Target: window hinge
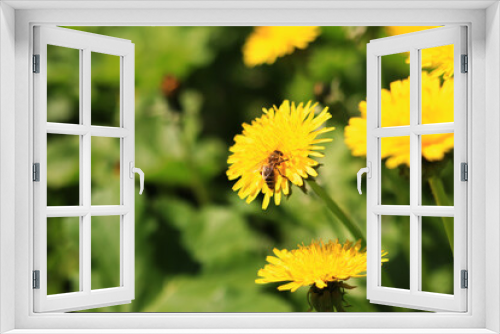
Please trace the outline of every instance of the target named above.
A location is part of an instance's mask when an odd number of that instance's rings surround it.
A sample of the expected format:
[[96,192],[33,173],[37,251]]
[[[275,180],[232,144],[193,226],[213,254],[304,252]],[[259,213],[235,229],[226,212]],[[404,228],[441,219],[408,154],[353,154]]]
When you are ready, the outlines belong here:
[[38,163],[34,163],[33,166],[33,178],[32,178],[34,182],[39,182],[40,180],[40,164]]
[[468,287],[468,271],[466,270],[461,270],[461,288],[463,289],[467,289]]
[[461,163],[461,181],[468,181],[468,164],[466,163]]
[[461,56],[461,73],[468,73],[468,56],[464,54],[462,55]]
[[34,54],[33,57],[33,73],[40,73],[40,55],[38,54]]
[[33,286],[32,284],[33,289],[40,289],[40,271],[38,270],[34,270],[33,273],[33,278],[32,276],[33,282]]

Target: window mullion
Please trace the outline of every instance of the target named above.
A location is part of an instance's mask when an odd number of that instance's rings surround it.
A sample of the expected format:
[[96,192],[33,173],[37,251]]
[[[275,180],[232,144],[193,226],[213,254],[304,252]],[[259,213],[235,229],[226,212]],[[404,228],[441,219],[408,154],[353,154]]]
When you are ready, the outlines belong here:
[[[82,259],[80,271],[82,279],[83,289],[84,292],[90,293],[91,289],[91,217],[90,213],[91,199],[91,134],[88,132],[82,136],[81,158],[80,161],[82,179],[80,185],[82,189],[82,205],[90,209],[88,213],[82,217],[82,225],[80,251]],[[91,50],[87,48],[82,51],[81,72],[81,109],[82,125],[89,128],[91,124]]]
[[413,47],[410,51],[410,126],[411,130],[410,137],[410,206],[411,210],[410,219],[410,290],[413,294],[419,290],[420,280],[421,263],[420,259],[421,257],[419,225],[420,219],[413,211],[419,204],[420,200],[420,163],[419,154],[420,150],[419,139],[419,135],[414,132],[414,128],[418,126],[419,122],[419,103],[420,91],[419,87],[420,77],[420,71],[419,50]]

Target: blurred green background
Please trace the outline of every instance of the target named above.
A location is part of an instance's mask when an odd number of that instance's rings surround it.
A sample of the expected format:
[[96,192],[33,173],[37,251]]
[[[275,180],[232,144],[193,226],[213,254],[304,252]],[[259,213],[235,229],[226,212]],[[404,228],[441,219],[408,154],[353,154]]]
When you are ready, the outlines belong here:
[[[332,143],[327,144],[318,181],[361,228],[365,232],[366,198],[356,191],[356,172],[365,165],[365,157],[354,157],[344,143],[344,128],[351,117],[359,117],[358,103],[365,99],[366,76],[365,51],[368,40],[388,36],[385,27],[321,27],[321,35],[305,49],[279,59],[274,64],[247,68],[242,61],[242,47],[253,27],[70,27],[79,30],[131,40],[135,44],[136,106],[136,165],[145,172],[145,191],[141,197],[136,192],[135,300],[130,304],[91,310],[98,312],[274,312],[307,311],[306,287],[294,293],[276,291],[277,284],[258,285],[253,282],[274,247],[292,249],[300,243],[308,244],[312,239],[353,239],[314,193],[305,194],[297,190],[277,208],[273,203],[265,212],[261,208],[261,199],[248,204],[238,198],[226,176],[228,151],[235,135],[241,132],[241,124],[260,116],[262,108],[280,104],[285,98],[297,102],[317,101],[328,108],[333,116],[328,125],[335,126]],[[48,57],[48,121],[79,124],[78,51],[49,45]],[[79,235],[77,218],[49,218],[48,223],[48,294],[78,291],[78,247]],[[78,136],[48,135],[48,205],[79,205]],[[453,293],[453,257],[440,219],[430,217],[423,222],[423,290]],[[119,126],[119,57],[92,53],[92,125]],[[111,287],[119,285],[119,217],[92,217],[92,289]],[[111,138],[92,138],[92,205],[119,204],[119,140]],[[389,262],[383,266],[383,286],[409,288],[409,217],[386,216],[382,220],[382,247],[389,251]],[[383,196],[395,204],[407,204],[409,196],[408,167],[389,169],[383,167]],[[349,312],[404,311],[409,310],[370,304],[366,298],[365,277],[347,282],[358,287],[348,293]],[[383,87],[388,87],[391,81],[406,78],[409,72],[404,55],[393,56],[384,68]],[[447,186],[452,184],[452,170],[449,156],[438,171]],[[429,188],[425,184],[423,196],[433,201]]]

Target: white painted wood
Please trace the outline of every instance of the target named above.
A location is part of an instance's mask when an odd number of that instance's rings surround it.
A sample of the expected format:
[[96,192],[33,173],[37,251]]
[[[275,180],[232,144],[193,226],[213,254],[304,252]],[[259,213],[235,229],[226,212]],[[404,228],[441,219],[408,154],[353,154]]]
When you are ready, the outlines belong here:
[[[202,329],[130,329],[119,329],[105,330],[101,329],[87,330],[84,333],[101,334],[204,334],[238,334],[236,333],[247,334],[259,333],[268,334],[367,334],[371,333],[390,334],[421,334],[425,333],[430,334],[496,334],[486,329],[471,328],[467,329],[408,329],[338,329],[334,328],[330,329],[305,329],[289,328],[285,329],[267,328],[261,328],[257,330],[241,329],[212,328]],[[48,330],[40,329],[36,330],[30,329],[18,329],[5,334],[82,334],[82,330],[54,329]]]
[[454,217],[455,213],[455,207],[451,206],[419,206],[415,207],[412,207],[412,213],[415,215],[422,216],[445,217]]
[[[272,2],[247,4],[247,10],[229,9],[229,2],[216,6],[214,0],[195,4],[184,2],[177,7],[166,10],[156,9],[144,10],[141,2],[133,4],[133,10],[117,9],[128,4],[122,1],[111,11],[87,9],[65,10],[59,8],[70,3],[57,1],[51,5],[55,10],[40,11],[36,10],[16,11],[16,77],[5,79],[16,85],[16,205],[16,233],[8,237],[15,238],[16,280],[16,333],[160,333],[247,333],[251,332],[282,333],[493,333],[485,328],[486,308],[490,317],[490,323],[499,321],[495,309],[498,305],[498,275],[488,276],[488,294],[485,294],[485,267],[498,266],[499,253],[485,251],[485,225],[499,221],[485,215],[485,158],[498,150],[498,141],[486,139],[495,134],[498,122],[491,122],[498,108],[494,108],[500,90],[498,72],[490,71],[500,63],[498,52],[488,52],[485,60],[484,40],[489,47],[498,45],[498,33],[490,28],[498,26],[498,14],[490,16],[485,30],[485,14],[477,1],[391,2],[386,11],[379,1],[372,1],[369,8],[352,10],[334,8],[337,1],[322,2],[321,11],[308,2],[305,9],[294,9],[291,3],[284,8],[271,7]],[[471,255],[469,259],[471,282],[468,290],[471,306],[467,313],[386,313],[372,314],[362,313],[330,314],[153,314],[32,314],[30,277],[32,266],[32,183],[29,178],[32,159],[31,117],[32,113],[30,61],[31,52],[31,23],[71,25],[160,25],[329,25],[420,25],[453,24],[469,22],[472,43],[468,45],[472,55],[470,65],[471,98],[469,102],[473,112],[469,114],[469,144],[472,149],[471,173],[469,211],[474,227],[468,247]],[[488,182],[488,203],[490,210],[498,210],[497,199],[500,189]],[[498,249],[499,237],[494,233],[488,233],[490,250]],[[404,6],[432,9],[438,3],[446,3],[445,10],[414,9],[410,10],[397,9]],[[86,8],[98,8],[103,2],[89,1]],[[492,164],[490,169],[496,176],[499,164]],[[469,5],[472,10],[456,10],[457,6]],[[46,6],[49,1],[37,1],[37,6]],[[486,134],[484,130],[486,123],[492,131]],[[214,6],[209,12],[202,6]],[[349,1],[351,8],[358,2]],[[489,78],[486,88],[484,78]],[[9,221],[0,221],[4,226]],[[263,9],[268,3],[271,8]],[[32,3],[23,8],[31,8]],[[487,123],[485,113],[489,113]],[[7,51],[2,44],[2,51]]]
[[373,136],[380,137],[408,136],[412,133],[419,135],[435,134],[444,133],[454,133],[454,123],[439,123],[437,124],[428,124],[422,125],[414,124],[410,126],[384,127],[373,129]]
[[[487,121],[485,125],[485,131],[487,135],[487,140],[484,144],[486,154],[483,160],[479,161],[478,157],[473,154],[470,170],[482,170],[487,176],[487,182],[482,186],[487,195],[485,201],[485,220],[490,223],[486,225],[486,242],[478,247],[486,246],[484,250],[486,255],[485,260],[487,264],[485,271],[485,288],[487,292],[485,298],[487,304],[485,318],[486,327],[496,332],[500,332],[500,284],[497,279],[500,275],[500,242],[496,239],[500,234],[500,190],[500,175],[499,171],[500,161],[500,150],[496,148],[500,146],[500,112],[500,96],[499,92],[500,80],[500,57],[500,3],[498,2],[486,10],[486,26],[489,32],[485,39],[487,69],[483,66],[474,67],[474,74],[479,70],[486,70],[486,85],[486,93],[492,98],[485,98],[485,112]],[[488,261],[488,254],[496,257],[495,261]],[[470,198],[475,199],[475,193]],[[476,280],[477,274],[471,280]],[[478,179],[474,180],[474,186]]]
[[47,217],[77,217],[84,216],[89,214],[92,216],[105,216],[122,215],[126,214],[130,212],[130,208],[122,205],[101,205],[99,206],[52,206],[46,208],[46,213]]
[[[364,9],[368,8],[377,9],[395,9],[394,1],[377,1],[376,5],[371,1],[349,0],[337,1],[314,0],[310,1],[304,0],[291,2],[287,0],[243,0],[235,2],[230,2],[222,0],[216,1],[210,1],[188,0],[183,1],[177,0],[160,1],[142,0],[129,0],[125,1],[109,0],[101,0],[97,2],[90,0],[74,0],[62,3],[56,0],[48,1],[26,0],[21,1],[17,0],[4,0],[15,9],[106,9],[110,10],[125,9],[151,9],[155,11],[162,9],[174,10],[175,9],[218,9],[222,8],[235,9],[255,9],[256,7],[264,9],[277,9],[281,10],[290,9],[318,9],[322,10],[327,9]],[[449,1],[445,0],[410,1],[406,0],[399,0],[396,8],[403,9],[449,9],[450,5]],[[486,1],[474,1],[460,1],[452,8],[459,9],[471,9],[486,8],[496,2],[492,0]]]
[[423,135],[431,134],[448,133],[453,133],[454,131],[454,124],[452,123],[439,123],[437,124],[432,124],[418,125],[412,126],[412,131],[414,134]]
[[15,77],[15,10],[6,4],[0,1],[0,297],[0,333],[15,328],[15,315],[13,306],[15,302],[15,284],[16,280],[15,273],[15,259],[13,255],[15,251],[14,237],[15,229],[15,194],[16,190],[15,177],[15,148],[14,144],[15,128],[15,88],[13,81]]
[[[371,302],[427,310],[455,311],[462,312],[467,311],[467,289],[461,289],[461,270],[467,270],[467,182],[462,182],[460,176],[460,162],[467,162],[467,128],[466,124],[467,94],[467,75],[460,72],[461,64],[461,54],[466,54],[466,27],[455,26],[435,29],[371,41],[367,48],[367,64],[368,68],[367,89],[368,94],[367,133],[367,161],[373,164],[373,178],[368,182],[367,193],[367,218],[368,266],[367,295]],[[454,44],[454,93],[454,123],[424,125],[420,124],[421,78],[420,49]],[[446,295],[421,292],[421,216],[435,216],[454,217],[454,295]],[[453,132],[455,140],[454,155],[454,206],[446,207],[421,206],[422,169],[421,162],[421,135],[424,134]],[[410,125],[405,127],[380,128],[380,57],[385,55],[410,51]],[[410,290],[390,289],[381,286],[381,267],[380,263],[381,241],[380,221],[383,214],[388,215],[408,215],[410,219]],[[380,137],[408,135],[410,139],[410,206],[381,206]]]
[[47,297],[47,237],[47,219],[43,212],[45,211],[47,200],[47,173],[46,169],[47,163],[47,138],[46,134],[47,106],[47,91],[46,82],[47,78],[46,69],[47,50],[45,36],[41,33],[40,29],[35,29],[34,34],[34,53],[40,55],[40,73],[33,76],[34,89],[33,87],[35,108],[34,119],[35,128],[34,135],[34,151],[33,149],[34,162],[40,163],[40,182],[33,183],[34,201],[34,241],[34,266],[31,270],[40,270],[40,289],[33,290],[34,302],[40,312],[43,308],[43,304]]
[[[367,116],[367,163],[372,165],[372,178],[367,180],[366,194],[367,208],[367,291],[367,298],[371,300],[374,298],[372,294],[380,284],[381,280],[381,274],[379,261],[372,261],[371,258],[376,257],[380,258],[381,251],[380,224],[381,224],[380,215],[372,211],[372,208],[380,207],[381,203],[379,199],[381,194],[379,185],[381,180],[380,169],[380,138],[371,135],[375,130],[380,128],[380,116],[378,112],[374,114],[370,113]],[[374,54],[371,48],[370,44],[367,45],[367,84],[367,102],[367,110],[377,110],[380,97],[380,74],[379,69],[381,65],[380,57]]]
[[[134,54],[133,44],[128,41],[75,31],[68,29],[36,26],[35,30],[34,47],[35,52],[40,54],[40,73],[34,75],[34,85],[35,99],[34,103],[35,119],[34,131],[35,135],[34,160],[40,162],[41,173],[40,182],[35,185],[34,197],[35,205],[34,217],[35,227],[34,234],[35,250],[34,268],[40,270],[41,282],[39,289],[34,290],[34,312],[63,312],[97,307],[98,305],[128,303],[134,298],[134,241],[133,237],[134,221],[134,182],[126,176],[124,159],[133,161],[134,157]],[[47,44],[80,49],[80,124],[47,123],[46,116]],[[46,231],[47,217],[80,217],[80,261],[79,265],[80,292],[68,293],[57,295],[47,295],[47,250]],[[80,139],[80,206],[46,207],[46,192],[46,137],[47,133],[78,135]],[[103,52],[120,56],[121,62],[120,82],[121,86],[121,126],[117,128],[91,125],[91,52]],[[121,258],[120,287],[95,291],[91,289],[91,238],[92,216],[107,216],[118,214],[121,218]],[[92,136],[100,136],[121,138],[120,158],[121,162],[121,206],[91,206],[91,140]]]
[[[91,51],[88,47],[81,49],[80,76],[80,114],[81,126],[87,128],[91,126]],[[88,213],[80,218],[82,223],[80,237],[80,256],[81,260],[80,265],[80,288],[84,296],[88,296],[91,290],[91,217]],[[91,136],[88,132],[84,132],[80,138],[80,166],[81,174],[80,179],[81,199],[81,205],[86,208],[91,207]],[[85,305],[85,298],[76,296],[67,300],[72,305],[66,305],[56,299],[55,300],[52,307],[59,311],[70,310],[76,310],[82,308],[81,299]],[[92,303],[98,304],[94,300]],[[87,304],[91,303],[87,300]]]
[[52,206],[46,208],[46,216],[49,217],[78,217],[87,215],[89,213],[89,209],[88,206],[72,206],[74,207],[69,206],[63,207],[65,206]]
[[90,214],[93,216],[109,216],[122,215],[129,214],[132,208],[131,206],[126,206],[122,205],[116,206],[112,205],[106,206],[108,205],[104,205],[100,206],[91,206],[90,210]]
[[134,110],[135,102],[135,88],[134,90],[135,76],[134,66],[135,62],[134,49],[134,44],[129,44],[130,51],[121,58],[121,74],[122,78],[120,87],[121,95],[121,126],[129,132],[128,136],[121,139],[121,204],[128,209],[128,213],[121,216],[121,276],[121,285],[128,288],[127,299],[134,299],[134,290],[135,286],[134,282],[135,268],[134,256],[135,220],[135,186],[134,179],[129,178],[130,170],[130,162],[135,161],[135,114]]
[[[252,329],[254,330],[244,329],[209,328],[205,329],[125,329],[119,329],[105,330],[101,329],[87,330],[84,333],[101,334],[204,334],[251,334],[255,333],[270,334],[367,334],[371,333],[390,334],[421,334],[425,333],[430,334],[496,334],[489,330],[476,328],[462,329],[400,329],[334,329],[304,329],[290,328],[284,329],[268,328]],[[18,329],[5,334],[82,334],[81,330],[56,329],[46,330]]]
[[89,134],[92,136],[106,137],[123,138],[129,135],[129,130],[124,128],[118,127],[92,126],[88,125],[68,124],[61,123],[47,122],[47,133],[59,134],[74,135],[84,135]]
[[461,27],[456,38],[454,50],[454,68],[456,69],[454,75],[454,104],[455,112],[454,121],[455,125],[454,142],[454,205],[455,209],[454,224],[454,292],[460,303],[459,310],[464,312],[467,308],[467,289],[461,289],[461,278],[459,274],[461,270],[469,270],[467,259],[468,255],[467,246],[468,242],[467,234],[468,214],[467,210],[468,194],[468,185],[471,179],[467,182],[461,181],[461,163],[469,163],[467,135],[467,126],[468,86],[467,79],[468,75],[457,70],[461,68],[461,54],[467,54],[467,32],[465,27]]
[[95,126],[91,126],[90,129],[90,133],[92,136],[107,137],[124,138],[130,135],[131,132],[129,128],[117,128],[113,127]]
[[412,215],[422,216],[445,217],[453,217],[455,211],[454,207],[450,206],[423,206],[399,205],[401,206],[393,205],[377,205],[371,208],[371,212],[372,212],[378,215],[385,215],[408,216]]
[[380,137],[402,136],[407,136],[410,134],[411,130],[410,126],[398,126],[396,127],[391,127],[377,128],[373,130],[373,136]]
[[[410,51],[410,127],[413,128],[419,124],[420,114],[420,86],[421,80],[420,53],[418,49],[412,48]],[[414,214],[410,214],[410,292],[413,294],[417,292],[420,280],[420,267],[421,259],[419,250],[420,242],[419,226],[420,224],[420,217]],[[410,206],[414,207],[420,204],[420,178],[421,170],[420,137],[412,131],[410,134]]]
[[119,56],[123,56],[129,54],[130,50],[131,41],[112,37],[83,32],[76,30],[67,29],[47,26],[43,26],[42,29],[46,35],[46,42],[47,44],[77,49],[87,49],[92,52],[96,52]]
[[371,208],[370,211],[377,215],[389,215],[406,216],[410,216],[411,212],[411,206],[409,205],[404,206],[404,205],[399,206],[393,205],[376,205]]

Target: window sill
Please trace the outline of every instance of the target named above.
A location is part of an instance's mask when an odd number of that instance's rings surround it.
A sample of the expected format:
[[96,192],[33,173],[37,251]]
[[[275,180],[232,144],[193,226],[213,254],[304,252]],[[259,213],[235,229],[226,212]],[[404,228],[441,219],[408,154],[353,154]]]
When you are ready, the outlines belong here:
[[5,334],[90,334],[168,334],[231,334],[236,333],[248,334],[252,333],[273,334],[283,334],[287,333],[292,334],[365,334],[377,333],[392,334],[476,334],[494,334],[495,332],[485,329],[424,329],[420,330],[410,329],[253,329],[208,329],[204,330],[196,329],[152,329],[148,330],[130,329],[129,330],[117,329],[102,330],[102,329],[89,330],[75,329],[70,330],[66,329],[17,329],[6,332]]

